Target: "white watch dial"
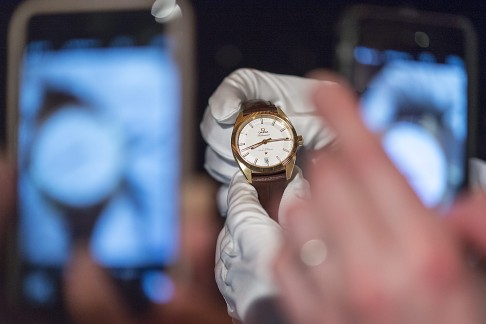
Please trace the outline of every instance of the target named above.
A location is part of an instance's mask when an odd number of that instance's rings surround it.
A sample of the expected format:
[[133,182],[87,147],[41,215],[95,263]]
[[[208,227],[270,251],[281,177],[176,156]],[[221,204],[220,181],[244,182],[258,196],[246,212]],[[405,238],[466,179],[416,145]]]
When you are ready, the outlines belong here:
[[261,117],[255,119],[243,126],[237,137],[237,147],[242,158],[248,163],[258,167],[273,167],[283,162],[288,158],[292,151],[294,143],[294,137],[289,125],[279,117],[271,115],[261,115]]

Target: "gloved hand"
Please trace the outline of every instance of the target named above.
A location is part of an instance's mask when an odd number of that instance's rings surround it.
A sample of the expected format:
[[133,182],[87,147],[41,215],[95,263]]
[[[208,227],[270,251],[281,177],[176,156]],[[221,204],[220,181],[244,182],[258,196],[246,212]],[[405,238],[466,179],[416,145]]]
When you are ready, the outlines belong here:
[[244,320],[247,311],[253,302],[261,298],[270,297],[276,294],[276,289],[272,277],[270,268],[274,258],[281,245],[282,231],[281,226],[285,228],[285,216],[289,207],[301,199],[307,199],[309,195],[309,185],[303,177],[300,169],[296,167],[296,174],[285,190],[282,199],[279,210],[279,224],[270,218],[259,202],[255,188],[247,182],[243,174],[238,170],[235,174],[229,186],[228,197],[228,212],[225,225],[218,237],[216,256],[215,277],[219,289],[226,301],[229,315],[238,320]]
[[310,100],[312,91],[318,84],[330,81],[322,81],[292,76],[274,74],[253,69],[240,69],[227,76],[211,97],[201,124],[202,135],[208,145],[205,160],[205,168],[212,177],[226,185],[221,187],[218,200],[220,211],[224,216],[227,208],[226,204],[227,190],[231,178],[239,169],[232,154],[230,141],[234,123],[239,112],[241,102],[251,99],[262,99],[271,101],[282,109],[292,122],[298,134],[302,135],[304,140],[304,148],[309,149],[320,149],[333,141],[333,135],[318,117]]

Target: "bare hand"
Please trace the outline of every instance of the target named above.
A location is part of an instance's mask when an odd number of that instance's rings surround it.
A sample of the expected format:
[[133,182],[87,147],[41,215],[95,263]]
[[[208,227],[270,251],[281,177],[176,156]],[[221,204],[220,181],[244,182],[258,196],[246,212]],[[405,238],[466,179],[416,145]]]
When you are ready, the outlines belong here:
[[[356,97],[344,86],[326,85],[320,87],[315,96],[315,103],[327,123],[336,133],[338,139],[336,151],[323,153],[311,168],[310,178],[313,200],[310,204],[297,206],[287,217],[287,240],[275,264],[275,272],[283,294],[282,300],[293,321],[300,323],[479,323],[479,308],[471,280],[471,270],[464,261],[461,242],[439,215],[423,206],[404,178],[389,161],[376,138],[366,130],[359,116]],[[482,198],[463,202],[462,212],[471,215],[486,211],[486,201]],[[456,223],[452,226],[462,233],[474,223],[463,217],[462,227]],[[482,234],[486,229],[486,221],[480,222]],[[483,251],[486,251],[486,240],[482,238]]]

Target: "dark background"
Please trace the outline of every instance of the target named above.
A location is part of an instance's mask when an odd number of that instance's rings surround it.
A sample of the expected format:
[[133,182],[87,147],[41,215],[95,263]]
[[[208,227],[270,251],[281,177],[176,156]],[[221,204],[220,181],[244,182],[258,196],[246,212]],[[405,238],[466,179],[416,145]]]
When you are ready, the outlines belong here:
[[[481,158],[486,159],[486,112],[483,108],[486,102],[486,95],[481,91],[486,81],[486,35],[481,34],[486,28],[486,2],[474,1],[459,3],[440,1],[358,1],[330,0],[326,1],[308,0],[191,0],[196,13],[197,53],[197,89],[196,112],[198,125],[209,97],[225,76],[240,67],[249,67],[276,73],[288,74],[301,76],[315,68],[332,68],[336,38],[336,24],[345,7],[355,3],[365,3],[395,6],[405,6],[423,10],[460,14],[469,18],[477,30],[479,45],[479,88],[477,155]],[[0,0],[0,120],[4,121],[5,103],[6,51],[6,34],[9,17],[19,0]],[[198,134],[197,143],[198,170],[202,170],[204,143]],[[0,143],[4,144],[5,134],[5,125],[2,121],[0,128]]]

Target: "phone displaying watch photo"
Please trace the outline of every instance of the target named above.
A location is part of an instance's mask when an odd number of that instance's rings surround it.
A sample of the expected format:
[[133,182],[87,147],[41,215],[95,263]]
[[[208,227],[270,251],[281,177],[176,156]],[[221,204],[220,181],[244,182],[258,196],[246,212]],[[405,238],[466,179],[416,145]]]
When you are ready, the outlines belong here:
[[428,207],[446,211],[461,191],[468,185],[468,160],[474,153],[476,98],[476,37],[472,26],[467,19],[459,16],[424,12],[401,8],[360,5],[349,8],[342,21],[340,27],[340,42],[336,49],[338,68],[347,78],[360,96],[361,111],[365,124],[374,132],[379,133],[384,148],[390,158],[404,175],[423,203]]
[[82,244],[87,246],[93,259],[107,274],[133,306],[142,308],[151,303],[167,302],[173,295],[173,283],[166,270],[176,263],[179,247],[180,184],[184,174],[190,171],[191,158],[181,148],[192,140],[186,137],[185,128],[190,122],[185,106],[191,94],[184,83],[190,73],[190,11],[183,18],[157,25],[150,13],[152,0],[110,1],[61,1],[35,0],[26,2],[17,9],[10,24],[9,47],[9,156],[17,169],[17,197],[15,225],[12,230],[9,250],[8,297],[14,304],[33,309],[47,310],[63,308],[63,283],[66,266],[71,260],[73,249]]

